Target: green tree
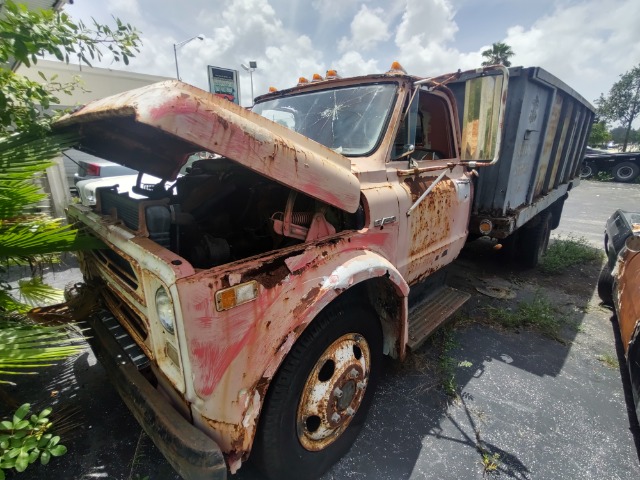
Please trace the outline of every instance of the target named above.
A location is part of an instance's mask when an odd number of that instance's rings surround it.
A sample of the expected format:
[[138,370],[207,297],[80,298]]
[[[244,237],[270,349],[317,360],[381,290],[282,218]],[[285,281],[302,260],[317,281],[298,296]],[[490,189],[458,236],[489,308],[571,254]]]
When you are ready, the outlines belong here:
[[499,64],[503,65],[506,67],[512,66],[509,58],[515,55],[515,53],[507,43],[497,42],[492,44],[491,48],[484,50],[481,54],[486,60],[482,62],[482,66],[487,66]]
[[[59,60],[68,62],[72,58],[88,65],[95,59],[99,60],[103,57],[102,48],[106,48],[117,62],[122,60],[126,65],[139,49],[140,41],[139,35],[135,28],[115,18],[115,26],[102,25],[93,20],[93,24],[90,28],[82,22],[74,22],[66,13],[47,10],[29,10],[25,5],[17,4],[10,0],[5,0],[3,4],[3,15],[0,19],[0,64],[5,64],[15,61],[21,62],[28,66],[34,64],[45,54],[53,55]],[[13,129],[28,130],[48,119],[46,112],[49,107],[58,103],[57,92],[73,89],[74,85],[56,83],[54,78],[48,79],[40,72],[43,82],[34,82],[8,69],[1,69],[0,74],[0,134],[5,134]]]
[[[63,339],[61,331],[29,322],[25,315],[32,306],[60,299],[60,292],[44,284],[37,265],[57,252],[95,247],[96,241],[83,236],[62,221],[39,212],[38,205],[45,195],[38,186],[37,180],[51,164],[50,160],[74,143],[77,139],[48,133],[49,107],[58,103],[57,92],[73,90],[74,85],[61,85],[41,74],[42,83],[31,81],[11,70],[1,69],[0,74],[0,338],[0,377],[21,373],[28,369],[78,351],[76,339]],[[46,10],[32,10],[8,0],[3,3],[3,14],[0,20],[0,64],[9,64],[16,61],[32,66],[46,53],[66,62],[73,58],[88,65],[94,59],[103,58],[102,48],[108,50],[116,61],[127,62],[139,49],[140,41],[138,31],[115,18],[115,26],[100,25],[94,20],[91,28],[80,22],[75,22],[65,13]],[[6,277],[7,270],[16,264],[31,265],[32,279],[20,282],[17,288],[12,287]]]
[[604,121],[600,121],[593,124],[591,132],[588,140],[588,144],[592,146],[598,146],[606,144],[611,138],[611,134],[610,134]]
[[625,152],[632,132],[632,125],[634,121],[640,113],[640,64],[631,70],[621,75],[619,80],[612,86],[607,96],[601,95],[596,101],[598,108],[598,112],[600,116],[612,122],[619,122],[625,131],[622,150]]

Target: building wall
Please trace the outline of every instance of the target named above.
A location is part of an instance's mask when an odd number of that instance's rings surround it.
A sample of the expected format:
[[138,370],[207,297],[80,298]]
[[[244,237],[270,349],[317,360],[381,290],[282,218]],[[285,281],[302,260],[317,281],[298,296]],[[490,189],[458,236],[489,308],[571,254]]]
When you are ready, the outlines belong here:
[[29,68],[23,65],[19,66],[16,72],[36,82],[42,82],[42,78],[38,74],[39,70],[49,79],[57,74],[56,81],[62,83],[72,82],[75,77],[79,78],[84,89],[76,88],[70,96],[61,93],[58,95],[62,106],[73,106],[85,104],[94,100],[172,78],[168,77],[143,74],[134,72],[94,67],[89,67],[85,65],[81,67],[77,64],[67,64],[63,62],[44,60],[39,60],[37,64]]

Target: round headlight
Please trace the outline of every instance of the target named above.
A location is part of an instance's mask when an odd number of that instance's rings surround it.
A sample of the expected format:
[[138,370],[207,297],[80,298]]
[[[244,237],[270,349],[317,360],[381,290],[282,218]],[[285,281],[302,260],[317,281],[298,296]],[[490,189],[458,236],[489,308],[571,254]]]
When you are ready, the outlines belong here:
[[156,309],[159,320],[162,325],[169,333],[174,334],[174,325],[175,315],[172,302],[168,293],[164,287],[160,287],[157,291],[155,297]]

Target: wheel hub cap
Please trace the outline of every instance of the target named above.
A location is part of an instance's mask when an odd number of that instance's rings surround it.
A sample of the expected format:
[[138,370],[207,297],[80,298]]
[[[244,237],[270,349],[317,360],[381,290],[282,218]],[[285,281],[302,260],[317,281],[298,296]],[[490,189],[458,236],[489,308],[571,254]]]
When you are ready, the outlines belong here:
[[303,390],[297,412],[297,431],[300,442],[305,449],[312,451],[322,450],[339,438],[355,416],[361,404],[369,378],[370,360],[370,351],[366,340],[359,334],[351,333],[342,336],[334,341],[321,355],[308,377]]

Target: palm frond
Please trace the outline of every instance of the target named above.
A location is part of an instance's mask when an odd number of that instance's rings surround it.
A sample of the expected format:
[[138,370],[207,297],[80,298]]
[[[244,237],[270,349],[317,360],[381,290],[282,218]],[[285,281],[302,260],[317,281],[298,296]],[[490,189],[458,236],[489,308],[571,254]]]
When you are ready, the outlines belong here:
[[30,180],[16,181],[12,180],[4,181],[0,180],[0,220],[4,220],[11,219],[19,215],[30,205],[36,205],[44,199],[46,195],[39,186]]
[[63,325],[50,326],[34,325],[22,325],[6,323],[0,327],[0,384],[15,384],[4,377],[11,375],[23,375],[36,373],[33,369],[52,365],[59,361],[81,353],[87,348],[84,337]]
[[31,174],[45,169],[51,165],[50,159],[54,158],[63,150],[72,146],[77,142],[77,137],[67,134],[45,135],[40,131],[14,134],[6,137],[0,137],[0,174]]
[[[6,290],[0,288],[0,319],[4,316],[11,314],[25,314],[32,308],[28,305],[18,301]],[[1,324],[0,328],[2,328]]]
[[81,235],[72,225],[62,225],[62,220],[41,216],[42,217],[21,223],[5,223],[0,225],[0,257],[11,259],[36,255],[42,255],[55,252],[78,250],[103,247],[103,244],[93,237]]
[[26,208],[38,204],[45,196],[35,181],[37,177],[42,175],[46,168],[53,164],[50,160],[77,141],[76,137],[69,135],[46,135],[40,130],[36,132],[29,132],[0,137],[0,219],[7,219],[17,216]]
[[57,303],[64,301],[64,291],[43,283],[42,278],[40,277],[35,277],[28,280],[20,280],[18,283],[18,289],[22,297],[25,301],[33,306],[41,305],[45,305]]

